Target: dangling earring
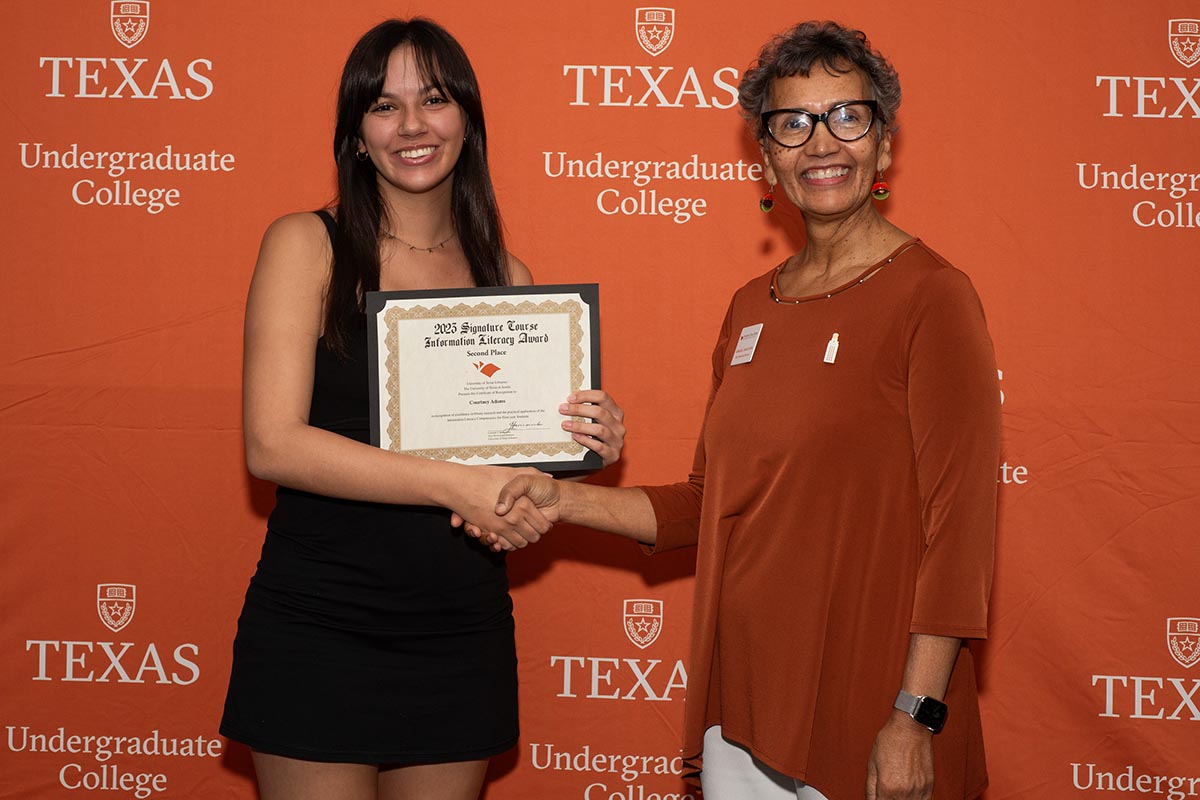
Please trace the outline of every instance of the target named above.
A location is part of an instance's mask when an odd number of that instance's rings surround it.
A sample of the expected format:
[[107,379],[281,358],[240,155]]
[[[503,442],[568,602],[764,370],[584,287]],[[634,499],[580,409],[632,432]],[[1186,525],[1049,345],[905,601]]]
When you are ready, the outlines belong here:
[[368,154],[366,150],[358,150],[355,155],[358,161],[363,162],[367,160]]
[[881,170],[877,174],[877,178],[871,188],[871,193],[874,199],[878,201],[886,200],[890,195],[890,187],[883,179]]
[[775,204],[773,196],[773,185],[769,185],[769,187],[765,194],[760,199],[759,206],[761,211],[765,213],[771,212]]

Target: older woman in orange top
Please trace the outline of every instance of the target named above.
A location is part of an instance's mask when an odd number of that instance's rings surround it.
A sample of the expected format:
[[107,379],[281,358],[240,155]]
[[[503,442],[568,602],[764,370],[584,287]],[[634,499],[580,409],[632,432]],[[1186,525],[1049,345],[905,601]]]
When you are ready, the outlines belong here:
[[615,489],[522,475],[506,486],[496,512],[520,515],[513,501],[527,494],[547,517],[627,535],[660,551],[692,544],[699,548],[683,755],[701,766],[706,799],[792,797],[877,800],[977,797],[987,784],[973,662],[964,640],[984,637],[992,569],[999,434],[999,401],[993,350],[979,300],[967,277],[880,213],[901,91],[895,71],[859,31],[809,21],[768,42],[740,85],[741,106],[760,144],[771,189],[761,201],[767,211],[778,189],[804,215],[805,247],[734,293],[714,349],[712,389],[690,478],[674,485]]

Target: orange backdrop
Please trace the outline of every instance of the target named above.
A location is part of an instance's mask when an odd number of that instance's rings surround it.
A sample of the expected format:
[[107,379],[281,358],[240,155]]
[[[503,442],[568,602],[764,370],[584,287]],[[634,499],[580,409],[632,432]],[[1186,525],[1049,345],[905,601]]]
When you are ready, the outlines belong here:
[[[638,44],[635,3],[358,2],[342,7],[312,0],[188,3],[52,0],[7,4],[0,125],[0,249],[5,257],[0,358],[3,517],[0,521],[0,798],[253,798],[249,755],[216,735],[240,599],[257,558],[273,488],[248,477],[242,460],[239,407],[240,333],[245,294],[260,234],[272,218],[330,200],[332,111],[340,65],[357,36],[383,17],[426,13],[462,40],[480,75],[491,132],[494,175],[512,248],[542,281],[601,284],[604,384],[626,408],[631,431],[622,465],[597,479],[625,484],[669,482],[686,474],[706,394],[710,349],[731,291],[799,247],[802,227],[785,202],[769,217],[759,213],[756,152],[732,106],[737,79],[766,37],[803,17],[831,17],[864,29],[897,66],[905,89],[887,215],[970,273],[986,305],[1002,373],[1005,449],[992,632],[979,661],[992,785],[987,798],[1200,797],[1200,657],[1196,647],[1200,450],[1196,254],[1200,245],[1200,76],[1195,0],[1114,3],[1026,0],[984,5],[945,2],[675,3],[670,44],[656,54]],[[523,736],[518,748],[494,762],[486,798],[658,800],[695,793],[676,777],[694,554],[644,558],[630,545],[586,530],[564,529],[509,559],[518,626]],[[630,612],[661,615],[660,635],[649,643],[625,632],[626,600],[652,601]],[[680,162],[677,174],[623,175],[607,161]],[[113,34],[113,13],[132,23]]]

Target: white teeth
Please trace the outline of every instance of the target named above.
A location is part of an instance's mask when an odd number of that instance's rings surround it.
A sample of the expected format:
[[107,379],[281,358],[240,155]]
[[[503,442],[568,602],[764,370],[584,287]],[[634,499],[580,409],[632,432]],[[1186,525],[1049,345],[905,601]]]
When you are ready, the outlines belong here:
[[419,158],[431,154],[436,149],[432,146],[428,146],[424,147],[400,151],[399,155],[403,158],[410,158],[408,159]]
[[830,167],[826,168],[811,169],[804,172],[804,177],[812,179],[825,179],[844,176],[849,173],[849,168],[845,167]]

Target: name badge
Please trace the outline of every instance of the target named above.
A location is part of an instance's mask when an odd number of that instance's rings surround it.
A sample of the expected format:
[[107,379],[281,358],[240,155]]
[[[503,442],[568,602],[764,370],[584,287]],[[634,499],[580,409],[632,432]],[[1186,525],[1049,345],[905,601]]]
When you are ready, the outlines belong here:
[[732,366],[751,362],[763,327],[763,323],[744,327],[739,337],[737,345],[730,364]]

